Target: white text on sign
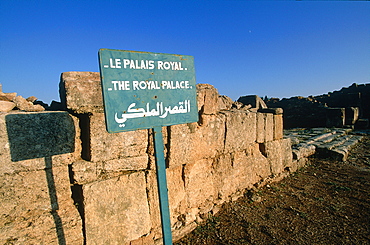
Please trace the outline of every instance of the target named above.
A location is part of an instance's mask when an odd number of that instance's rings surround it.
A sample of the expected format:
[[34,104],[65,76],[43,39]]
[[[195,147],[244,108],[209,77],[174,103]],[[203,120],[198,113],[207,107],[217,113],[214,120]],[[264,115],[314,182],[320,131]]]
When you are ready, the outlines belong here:
[[114,91],[135,90],[145,90],[166,89],[192,89],[192,87],[189,83],[189,81],[159,81],[161,82],[155,81],[132,81],[132,83],[129,82],[131,81],[111,81],[113,86],[113,87],[108,88],[108,91]]
[[187,68],[183,67],[181,62],[165,61],[158,61],[156,62],[152,60],[141,60],[125,59],[121,59],[117,58],[115,59],[111,58],[109,59],[109,63],[108,65],[104,65],[104,68],[121,69],[144,69],[151,70],[155,69],[162,70],[187,70]]

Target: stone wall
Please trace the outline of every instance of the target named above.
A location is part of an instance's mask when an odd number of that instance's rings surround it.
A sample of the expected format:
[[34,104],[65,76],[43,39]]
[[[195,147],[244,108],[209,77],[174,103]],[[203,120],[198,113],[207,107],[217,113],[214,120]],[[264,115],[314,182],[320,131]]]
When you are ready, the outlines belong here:
[[[2,163],[0,167],[0,216],[0,243],[21,244],[161,244],[161,228],[156,179],[154,148],[151,129],[112,134],[106,133],[101,93],[99,73],[87,72],[68,72],[61,75],[60,92],[65,112],[12,112],[0,114],[0,156]],[[197,84],[199,122],[163,127],[164,140],[172,231],[175,240],[194,229],[199,222],[216,213],[224,202],[237,199],[248,189],[278,178],[302,165],[302,161],[293,160],[290,139],[283,139],[282,110],[259,109],[235,103],[225,96],[220,96],[213,86],[205,84]]]
[[287,129],[291,128],[304,127],[310,128],[319,127],[352,127],[365,128],[369,127],[370,113],[370,84],[363,84],[359,85],[355,83],[350,86],[342,88],[338,91],[330,92],[327,94],[317,96],[303,97],[299,96],[290,98],[285,98],[281,99],[276,98],[266,99],[266,105],[270,107],[280,107],[284,109],[284,127]]

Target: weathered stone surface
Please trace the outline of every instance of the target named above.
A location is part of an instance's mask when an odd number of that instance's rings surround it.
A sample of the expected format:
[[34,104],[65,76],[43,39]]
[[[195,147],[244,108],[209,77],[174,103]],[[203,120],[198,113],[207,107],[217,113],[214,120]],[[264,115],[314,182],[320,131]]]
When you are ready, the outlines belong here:
[[283,118],[282,114],[275,114],[273,115],[274,127],[274,131],[273,138],[274,140],[278,140],[283,138]]
[[281,140],[269,141],[262,144],[263,148],[262,150],[264,155],[266,156],[270,164],[271,172],[274,175],[278,175],[283,172],[285,167],[291,164],[292,160],[292,153],[290,143],[290,139],[283,139]]
[[265,142],[265,115],[267,114],[258,112],[256,114],[256,141],[257,143],[261,143]]
[[214,182],[214,187],[216,191],[216,197],[221,199],[223,201],[227,201],[229,197],[236,189],[237,184],[234,180],[234,174],[232,158],[231,154],[220,155],[214,163],[213,167],[214,169],[214,178],[213,176]]
[[242,103],[246,105],[250,104],[252,107],[253,108],[262,109],[267,107],[265,103],[259,96],[255,95],[248,95],[246,96],[241,96],[237,101]]
[[14,101],[14,100],[17,95],[17,93],[4,93],[0,92],[0,100],[3,101]]
[[144,172],[137,172],[131,174],[123,175],[119,177],[89,184],[83,186],[86,232],[86,244],[126,244],[150,232],[151,225],[148,202],[146,192],[145,176]]
[[75,112],[80,113],[103,112],[103,103],[101,87],[100,76],[99,72],[65,72],[61,74],[61,79],[59,87],[60,98],[62,103],[66,108]]
[[178,219],[178,217],[182,215],[181,214],[185,213],[187,207],[186,198],[185,185],[182,177],[183,171],[183,166],[178,166],[171,168],[166,169],[168,193],[170,209],[171,219],[171,221],[172,227]]
[[274,140],[274,120],[273,116],[275,116],[271,113],[266,113],[265,116],[265,142]]
[[8,112],[12,110],[16,105],[15,103],[8,101],[0,101],[0,112]]
[[[141,130],[124,132],[112,134],[108,133],[105,128],[104,113],[98,113],[90,116],[89,128],[89,144],[90,148],[86,149],[89,153],[90,157],[86,159],[94,162],[125,158],[130,157],[134,157],[146,155],[146,151],[148,146],[148,130]],[[138,167],[141,168],[142,164]]]
[[46,109],[42,106],[37,104],[35,105],[31,102],[27,101],[26,99],[21,96],[16,96],[14,99],[14,103],[15,103],[17,108],[20,110],[26,111],[29,112],[38,112],[43,111]]
[[[150,170],[146,172],[146,186],[149,206],[149,210],[151,223],[151,232],[154,236],[155,240],[160,238],[162,237],[161,224],[160,213],[159,202],[158,189],[156,171],[154,170]],[[173,217],[171,212],[170,210],[171,219],[171,223],[173,226],[174,222]],[[169,183],[169,180],[167,180],[167,183]],[[171,210],[171,205],[170,208]]]
[[215,114],[218,112],[219,108],[219,95],[217,89],[212,86],[213,85],[205,84],[198,84],[196,85],[197,89],[197,96],[198,110],[201,114],[210,115]]
[[225,153],[239,151],[246,149],[248,145],[255,142],[257,134],[256,131],[257,122],[256,117],[256,113],[250,112],[244,112],[236,111],[234,112],[226,111],[221,113],[226,114],[226,129],[227,127],[225,142]]
[[68,164],[78,155],[79,144],[78,130],[75,126],[79,123],[74,117],[65,112],[47,112],[35,113],[14,112],[10,113],[4,113],[0,114],[0,157],[2,160],[0,167],[0,173],[11,173],[19,171],[27,171],[45,169],[44,157],[52,157],[53,165]]
[[302,158],[306,158],[316,153],[316,148],[314,145],[310,144],[300,144],[296,146],[295,146],[293,150],[292,151],[293,155],[293,159],[294,159],[298,160]]
[[187,198],[189,208],[201,207],[203,203],[208,199],[212,198],[215,192],[213,179],[212,172],[212,159],[202,159],[190,164],[185,165],[184,171],[185,187]]
[[70,166],[71,170],[73,174],[73,183],[81,185],[93,182],[99,180],[103,177],[104,173],[103,164],[102,162],[93,162],[81,160],[80,160],[73,162]]
[[221,110],[230,110],[233,104],[233,100],[230,97],[222,95],[221,96],[220,95],[218,99],[219,101],[219,106],[218,110],[220,111]]
[[58,167],[52,167],[46,170],[23,172],[1,175],[0,180],[0,243],[5,244],[12,241],[16,244],[83,244],[82,225],[81,219],[76,207],[73,204],[69,182],[68,166],[60,166]]
[[205,158],[211,158],[222,152],[224,146],[225,134],[225,115],[221,114],[215,115],[203,115],[203,122],[202,126],[197,126],[197,124],[188,124],[174,125],[170,127],[169,152],[169,162],[170,166],[180,165],[190,163]]
[[148,168],[148,157],[145,153],[145,155],[130,157],[117,159],[109,160],[104,162],[103,168],[105,172],[118,172],[128,170],[143,170]]
[[33,102],[37,101],[37,97],[33,96],[31,96],[27,98],[26,97],[26,101],[33,103]]
[[246,151],[237,152],[220,156],[214,164],[214,184],[217,191],[217,197],[225,201],[229,201],[233,194],[237,192],[243,193],[244,189],[248,188],[266,178],[271,174],[269,160],[263,156],[259,150],[259,144],[254,143],[249,145]]

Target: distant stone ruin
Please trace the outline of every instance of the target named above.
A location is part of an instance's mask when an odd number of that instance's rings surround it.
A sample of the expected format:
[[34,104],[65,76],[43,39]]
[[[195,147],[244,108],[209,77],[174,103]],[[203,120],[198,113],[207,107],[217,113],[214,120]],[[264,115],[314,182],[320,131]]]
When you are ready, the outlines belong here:
[[318,96],[302,97],[296,97],[280,99],[275,98],[267,99],[265,102],[268,107],[280,107],[284,109],[284,128],[288,128],[305,127],[309,128],[318,127],[344,127],[369,128],[370,111],[370,84],[363,84],[359,85],[354,83],[347,88],[342,88],[341,90]]

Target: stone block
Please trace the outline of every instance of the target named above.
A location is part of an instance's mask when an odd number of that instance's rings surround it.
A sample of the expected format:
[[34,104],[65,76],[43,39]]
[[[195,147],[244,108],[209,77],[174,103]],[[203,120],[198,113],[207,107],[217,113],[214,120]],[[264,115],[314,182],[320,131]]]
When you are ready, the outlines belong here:
[[265,140],[266,142],[274,140],[274,120],[273,116],[275,116],[271,113],[266,113],[265,116]]
[[100,72],[65,72],[61,74],[61,78],[59,86],[60,99],[65,108],[79,114],[97,112],[104,112],[100,76]]
[[231,109],[234,102],[233,101],[230,97],[222,95],[220,95],[218,101],[219,99],[219,107],[218,109],[219,111],[224,110],[229,110]]
[[259,144],[255,143],[249,145],[246,151],[235,152],[231,154],[222,155],[214,162],[214,185],[217,192],[217,197],[221,199],[223,202],[228,201],[233,197],[235,193],[242,192],[247,188],[251,188],[255,184],[266,178],[271,174],[269,161],[263,156],[259,150]]
[[343,127],[345,124],[345,108],[327,108],[326,111],[326,127]]
[[198,111],[200,111],[200,114],[210,115],[215,114],[218,112],[219,108],[219,95],[217,89],[212,86],[213,85],[205,84],[198,84],[196,85],[197,89],[197,95]]
[[[154,239],[159,239],[162,237],[161,222],[160,216],[159,199],[157,180],[156,171],[154,170],[149,170],[146,174],[146,185],[147,193],[148,197],[149,209],[151,224],[151,231],[154,235]],[[173,224],[173,216],[171,216],[171,224]],[[172,215],[171,211],[170,210],[170,215]],[[168,179],[166,183],[169,183]]]
[[261,144],[263,155],[265,155],[270,163],[271,173],[276,176],[283,172],[285,167],[290,165],[292,161],[292,152],[290,143],[290,139],[283,139],[281,140],[270,141],[263,143],[265,144]]
[[205,158],[212,158],[223,151],[225,135],[225,116],[221,114],[215,115],[203,115],[203,122],[202,126],[198,126],[197,123],[176,125],[171,126],[169,132],[169,165],[172,166],[190,163]]
[[228,201],[229,196],[236,191],[237,183],[235,180],[232,157],[231,154],[226,154],[224,155],[220,155],[215,161],[213,166],[214,176],[214,187],[217,194],[217,198],[221,199],[223,202]]
[[245,105],[251,105],[253,109],[254,108],[260,109],[267,108],[266,104],[265,103],[259,96],[255,95],[248,95],[246,96],[242,96],[236,101],[243,103]]
[[0,156],[2,163],[0,166],[0,173],[11,173],[21,171],[41,170],[45,168],[45,157],[52,157],[53,165],[66,165],[72,162],[74,159],[79,157],[80,152],[80,142],[79,135],[78,120],[74,117],[65,112],[43,112],[39,113],[27,112],[14,112],[8,113],[0,114]]
[[257,133],[256,130],[257,124],[256,113],[245,111],[225,111],[221,113],[226,114],[226,126],[225,149],[225,153],[245,150],[249,144],[254,143],[256,140]]
[[264,143],[265,141],[265,113],[256,112],[256,142],[259,143]]
[[316,150],[316,146],[311,144],[302,144],[304,143],[296,145],[292,151],[293,155],[293,159],[300,160],[298,159],[306,158],[314,154],[315,154]]
[[4,101],[0,100],[0,112],[8,112],[12,110],[16,105],[16,104],[10,101]]
[[148,168],[148,164],[149,164],[147,155],[140,155],[142,156],[137,156],[131,157],[108,160],[104,162],[103,168],[105,172],[117,172],[131,170],[144,170]]
[[79,213],[73,203],[69,180],[69,172],[67,166],[60,166],[38,171],[21,172],[12,174],[0,175],[0,241],[3,245],[10,241],[14,241],[18,244],[83,244],[82,223]]
[[247,173],[249,175],[248,179],[249,178],[253,184],[260,182],[265,179],[271,175],[271,171],[270,164],[268,160],[262,153],[260,148],[261,144],[255,143],[250,145],[249,149],[247,151],[247,155],[250,160],[251,165],[250,163]]
[[273,140],[278,140],[283,138],[283,115],[281,114],[274,114],[273,117],[274,125],[273,136]]
[[42,105],[38,104],[33,104],[32,102],[28,101],[24,98],[21,96],[16,96],[14,100],[14,102],[19,110],[30,112],[37,112],[44,111],[45,109]]
[[345,110],[345,124],[348,125],[354,125],[359,118],[359,107],[346,107]]
[[[166,171],[168,193],[170,214],[170,219],[171,225],[173,229],[178,229],[184,225],[182,215],[186,213],[187,204],[186,200],[186,196],[184,184],[182,177],[183,170],[183,166],[177,166],[175,167],[167,168]],[[147,175],[147,185],[152,226],[152,229],[156,236],[158,238],[162,236],[161,231],[161,226],[159,205],[158,190],[157,178],[156,171],[149,171]]]
[[151,225],[149,209],[146,192],[145,172],[136,172],[103,181],[91,183],[83,186],[86,235],[86,244],[126,244],[143,236],[150,232]]
[[73,120],[67,112],[47,112],[43,113],[12,113],[5,115],[5,121],[11,156],[11,161],[18,161],[37,158],[47,157],[66,153],[70,153],[74,151],[75,135],[75,125]]
[[171,221],[172,227],[178,219],[178,217],[182,215],[181,214],[185,213],[187,207],[186,204],[186,199],[185,186],[184,181],[182,177],[183,173],[183,166],[177,166],[175,167],[166,169],[168,194],[170,209]]
[[202,159],[190,164],[185,165],[184,169],[184,173],[185,187],[187,198],[189,208],[197,208],[201,206],[208,199],[213,198],[215,191],[213,178],[212,171],[212,165],[213,159]]
[[262,108],[258,110],[258,112],[265,113],[272,113],[274,115],[279,115],[283,114],[283,108]]
[[110,134],[105,130],[104,115],[103,113],[99,113],[90,115],[88,124],[89,128],[87,131],[88,137],[84,140],[89,142],[85,143],[86,150],[85,159],[94,162],[125,158],[130,157],[134,157],[146,155],[148,144],[148,130],[142,130],[132,131]]
[[70,166],[71,171],[73,174],[72,179],[73,177],[72,183],[81,185],[93,182],[99,180],[100,176],[103,175],[103,167],[101,162],[97,163],[88,161],[80,160],[72,163]]

